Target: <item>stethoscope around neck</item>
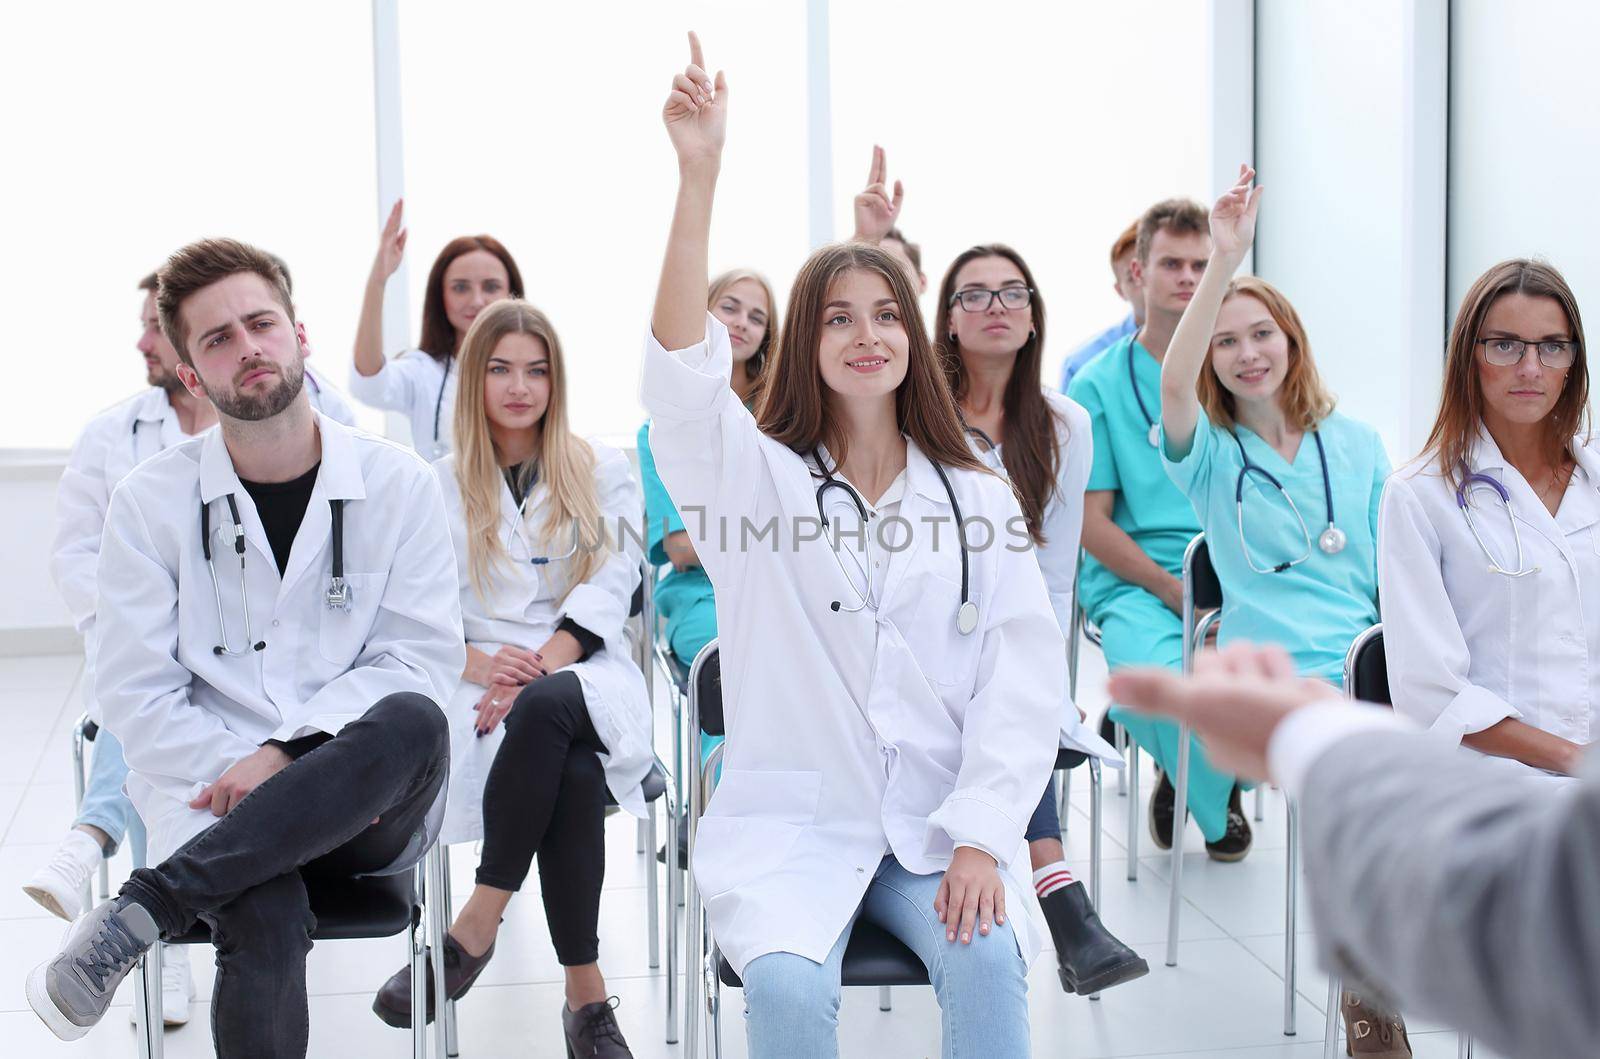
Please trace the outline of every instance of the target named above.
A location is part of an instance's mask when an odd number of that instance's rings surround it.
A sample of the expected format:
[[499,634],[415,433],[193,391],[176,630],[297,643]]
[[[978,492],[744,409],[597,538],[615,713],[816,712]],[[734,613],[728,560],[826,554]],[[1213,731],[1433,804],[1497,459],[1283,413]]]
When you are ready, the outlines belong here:
[[[1263,574],[1283,572],[1308,560],[1311,555],[1311,539],[1308,527],[1293,499],[1277,477],[1251,461],[1237,432],[1229,432],[1239,448],[1242,464],[1236,483],[1235,495],[1238,530],[1241,548],[1247,563],[1254,572]],[[1251,553],[1245,530],[1243,497],[1246,478],[1252,474],[1259,475],[1280,492],[1299,525],[1305,542],[1304,551],[1299,557],[1264,567],[1257,565]],[[1310,432],[1317,450],[1325,498],[1326,526],[1317,539],[1318,548],[1326,555],[1338,554],[1346,547],[1346,534],[1336,526],[1330,475],[1324,446],[1318,430]]]
[[441,443],[440,436],[443,398],[450,375],[455,356],[451,355],[444,360],[444,371],[437,394],[433,420],[433,455],[436,459],[445,456],[445,446]]
[[[1455,500],[1475,541],[1488,561],[1488,570],[1510,578],[1518,578],[1540,572],[1540,566],[1527,567],[1517,518],[1513,509],[1509,492],[1503,483],[1484,473],[1471,471],[1464,462],[1460,467],[1461,479],[1455,490]],[[1474,489],[1489,489],[1499,498],[1510,524],[1516,552],[1516,569],[1507,569],[1499,562],[1482,537],[1472,515],[1470,497]]]
[[[239,584],[245,636],[245,647],[238,649],[231,648],[228,637],[228,630],[210,538],[210,503],[202,500],[200,504],[201,545],[213,587],[221,640],[212,650],[214,655],[236,657],[264,651],[266,640],[255,640],[248,603],[245,561],[245,534],[234,493],[224,495],[231,519],[230,533],[239,564]],[[332,567],[330,579],[324,593],[324,604],[327,609],[349,611],[353,596],[351,588],[343,575],[343,499],[330,498]]]
[[[955,522],[961,565],[960,599],[955,624],[960,635],[971,635],[978,623],[978,611],[969,594],[969,552],[965,537],[961,512],[953,487],[944,468],[939,463],[930,460],[947,494]],[[822,480],[815,492],[818,516],[824,531],[829,527],[824,504],[827,491],[833,488],[843,489],[858,512],[865,528],[871,516],[863,499],[849,483],[835,476],[822,459],[815,446],[809,454]],[[830,608],[834,613],[857,613],[872,605],[869,595],[871,587],[870,572],[857,563],[858,571],[863,575],[866,591],[857,590],[839,554],[840,548],[832,547],[834,558],[857,600],[856,606],[847,606],[840,600],[831,601]]]

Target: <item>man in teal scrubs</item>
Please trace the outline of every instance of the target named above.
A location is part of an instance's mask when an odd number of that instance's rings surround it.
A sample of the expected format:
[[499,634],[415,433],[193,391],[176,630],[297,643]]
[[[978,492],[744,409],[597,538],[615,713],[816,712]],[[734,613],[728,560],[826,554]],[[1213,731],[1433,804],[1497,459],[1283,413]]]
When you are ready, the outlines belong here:
[[[1079,596],[1089,620],[1099,627],[1108,670],[1141,665],[1181,666],[1181,572],[1184,549],[1200,529],[1190,500],[1167,477],[1158,448],[1161,360],[1210,256],[1208,212],[1196,202],[1174,199],[1153,205],[1139,220],[1133,269],[1146,301],[1143,327],[1079,370],[1068,394],[1090,412],[1095,455],[1085,497],[1083,541],[1087,554],[1080,575]],[[1191,743],[1188,802],[1214,859],[1239,860],[1248,852],[1252,837],[1237,794],[1235,777],[1214,769],[1196,741]],[[1112,716],[1156,759],[1164,774],[1151,800],[1151,829],[1158,846],[1170,848],[1174,794],[1169,778],[1177,766],[1177,725],[1113,707]]]

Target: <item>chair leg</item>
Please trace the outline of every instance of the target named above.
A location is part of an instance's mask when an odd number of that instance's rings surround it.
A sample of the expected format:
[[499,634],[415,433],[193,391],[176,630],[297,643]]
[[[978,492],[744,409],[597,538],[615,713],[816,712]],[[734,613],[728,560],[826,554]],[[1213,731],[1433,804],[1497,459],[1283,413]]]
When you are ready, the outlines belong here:
[[1287,1037],[1296,1035],[1295,995],[1297,986],[1297,934],[1298,814],[1297,806],[1285,794],[1287,818],[1286,920],[1284,1006],[1284,1033]]
[[1337,1052],[1341,1019],[1339,1013],[1342,991],[1341,979],[1336,975],[1330,975],[1327,1001],[1325,1013],[1325,1034],[1323,1054],[1324,1059],[1335,1059]]
[[[1113,723],[1114,746],[1118,753],[1126,759],[1130,743],[1125,729],[1119,724]],[[1118,796],[1127,796],[1129,791],[1129,769],[1119,770],[1118,779]]]
[[[411,997],[425,999],[427,987],[425,970],[426,962],[426,932],[423,918],[415,908],[409,936],[411,948],[410,962],[411,980]],[[423,1020],[413,1017],[412,1037],[413,1059],[428,1059],[426,1028]],[[423,864],[419,862],[413,869],[414,885],[418,893],[426,892],[426,874]]]
[[1064,836],[1067,832],[1069,825],[1069,816],[1073,769],[1059,771],[1060,784],[1057,809],[1061,832]]
[[1473,1053],[1473,1042],[1471,1037],[1465,1033],[1458,1033],[1458,1059],[1472,1059]]
[[1125,768],[1128,797],[1127,816],[1127,870],[1126,877],[1129,882],[1138,880],[1139,825],[1140,809],[1139,796],[1139,748],[1137,743],[1130,739],[1126,741]]
[[704,965],[706,957],[698,894],[691,872],[686,878],[685,961],[684,1047],[683,1054],[690,1059],[697,1059],[700,1055],[700,1032],[704,1010],[701,990],[704,982]]
[[[1101,907],[1102,853],[1102,816],[1103,774],[1099,759],[1090,757],[1088,761],[1090,782],[1091,852],[1090,877],[1090,892],[1091,900],[1097,912]],[[1088,999],[1095,1001],[1100,999],[1100,993],[1092,993]]]
[[[440,873],[442,877],[442,893],[440,901],[440,907],[442,922],[439,927],[441,939],[452,920],[453,906],[450,871],[450,860],[449,847],[441,843],[438,848],[440,859]],[[446,1028],[446,1048],[445,1055],[451,1059],[459,1055],[458,1025],[457,1016],[457,1001],[447,998],[444,1004],[444,1016]]]
[[667,899],[666,906],[666,1028],[665,1039],[667,1044],[677,1044],[679,1039],[677,1014],[678,982],[677,909],[680,905],[680,878],[675,862],[677,858],[677,803],[667,795],[667,847],[669,851],[666,878]]
[[1187,794],[1190,747],[1190,729],[1185,723],[1179,726],[1178,758],[1171,849],[1171,871],[1166,966],[1177,966],[1177,950],[1182,898],[1181,894],[1184,840],[1188,818]]
[[[424,908],[428,916],[427,932],[431,939],[431,976],[436,985],[436,1016],[434,1022],[434,1056],[446,1056],[450,1054],[451,1042],[449,1005],[444,1001],[445,966],[444,961],[445,937],[450,922],[450,912],[440,845],[436,844],[423,860],[426,878],[426,886],[423,892]],[[422,993],[413,993],[413,997],[426,995]]]
[[716,964],[720,959],[715,949],[710,949],[712,959],[709,970],[709,1000],[708,1009],[711,1025],[710,1035],[711,1055],[712,1059],[722,1059],[721,992],[722,987]]
[[139,1059],[161,1059],[164,1051],[161,983],[162,977],[162,959],[161,944],[152,946],[138,962],[137,987],[134,998]]
[[[75,818],[81,811],[81,807],[86,793],[85,744],[82,721],[80,720],[73,730],[71,750],[73,759],[73,774],[75,793]],[[94,906],[92,882],[86,878],[83,889],[83,907],[86,911]],[[106,873],[104,857],[102,857],[100,871]],[[101,889],[104,893],[108,883],[102,880]]]
[[879,1008],[881,1012],[888,1012],[892,1011],[892,987],[885,985],[879,987]]
[[1253,817],[1255,822],[1263,822],[1265,818],[1265,783],[1256,785],[1254,793],[1254,810]]
[[[660,968],[660,915],[657,868],[653,848],[657,822],[657,801],[651,801],[647,807],[647,817],[640,823],[649,831],[650,841],[645,845],[648,852],[646,859],[647,876],[646,891],[648,935],[648,967],[653,970]],[[675,850],[669,850],[669,856],[675,855]],[[667,870],[672,870],[669,863]]]

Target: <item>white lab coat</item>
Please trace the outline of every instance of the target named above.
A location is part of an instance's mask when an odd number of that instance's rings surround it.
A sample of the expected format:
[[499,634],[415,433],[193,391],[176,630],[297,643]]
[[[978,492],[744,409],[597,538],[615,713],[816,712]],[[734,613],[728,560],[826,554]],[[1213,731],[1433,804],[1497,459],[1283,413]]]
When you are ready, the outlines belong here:
[[[620,806],[641,818],[647,811],[640,786],[653,764],[651,708],[643,675],[634,661],[625,628],[634,594],[639,585],[642,555],[637,531],[618,533],[619,522],[636,528],[643,501],[626,454],[590,441],[596,457],[597,498],[613,546],[620,540],[622,551],[612,551],[588,581],[574,587],[564,598],[556,596],[564,583],[566,562],[536,567],[525,559],[543,553],[537,542],[547,490],[543,482],[535,486],[522,521],[510,489],[501,483],[501,535],[512,555],[525,560],[493,569],[496,589],[487,600],[480,599],[470,579],[465,519],[453,455],[434,464],[442,488],[455,554],[466,643],[492,656],[504,644],[536,650],[567,617],[604,640],[604,648],[567,668],[579,678],[589,716],[608,752],[601,755],[610,792]],[[446,843],[476,841],[483,837],[482,798],[488,773],[506,732],[503,723],[481,739],[476,734],[474,709],[486,687],[460,678],[448,706],[452,752],[451,793],[442,837]],[[569,545],[564,536],[557,554]]]
[[354,411],[344,394],[321,375],[320,370],[313,370],[309,364],[304,364],[305,376],[304,384],[314,409],[346,426],[356,426]]
[[[1388,478],[1380,508],[1378,538],[1379,596],[1392,697],[1397,711],[1454,742],[1510,717],[1583,745],[1594,740],[1600,699],[1600,454],[1580,437],[1571,444],[1579,468],[1554,518],[1523,478],[1505,459],[1486,431],[1481,433],[1470,455],[1471,467],[1500,481],[1509,491],[1527,565],[1539,571],[1516,579],[1493,572],[1456,503],[1454,487],[1439,474],[1436,460],[1416,460]],[[1478,531],[1500,565],[1513,570],[1517,550],[1505,507],[1489,488],[1480,488],[1470,498]]]
[[[1053,612],[1064,639],[1072,635],[1075,587],[1083,523],[1083,500],[1093,458],[1092,428],[1088,412],[1071,398],[1049,389],[1042,390],[1053,414],[1056,444],[1060,452],[1055,488],[1044,509],[1042,521],[1045,544],[1033,551],[1046,584]],[[1113,767],[1123,767],[1123,758],[1081,719],[1069,690],[1062,703],[1060,746],[1098,757]],[[969,433],[972,447],[981,460],[998,474],[1005,475],[1003,445],[990,449]]]
[[[1021,953],[1030,963],[1040,944],[1011,865],[1050,774],[1066,676],[1063,644],[1038,566],[1028,551],[1008,550],[1007,524],[1022,517],[1010,487],[998,476],[967,470],[946,471],[965,520],[987,519],[998,543],[971,551],[970,597],[979,609],[979,627],[969,636],[956,632],[961,567],[947,493],[929,459],[911,443],[898,515],[915,528],[910,546],[878,559],[888,565],[878,607],[834,613],[830,601],[855,602],[847,560],[825,541],[804,539],[817,519],[816,484],[803,457],[764,435],[728,386],[732,358],[725,326],[708,315],[706,341],[673,354],[647,339],[642,388],[655,460],[715,588],[728,745],[719,785],[698,830],[693,869],[717,941],[736,970],[763,954],[785,950],[821,963],[854,915],[882,857],[889,853],[914,874],[945,871],[957,843],[985,850],[998,861]],[[743,519],[758,533],[773,521],[777,536],[741,541]],[[830,519],[851,504],[838,489],[829,490]],[[944,519],[937,533],[923,520]]]
[[348,388],[356,399],[372,407],[396,411],[406,416],[410,426],[413,447],[427,459],[433,462],[454,450],[453,420],[458,373],[451,357],[442,361],[421,350],[411,349],[385,360],[383,367],[373,376],[364,376],[352,365]]
[[[335,734],[389,693],[416,692],[444,704],[463,667],[465,654],[453,557],[437,480],[426,465],[406,448],[319,416],[322,463],[282,579],[254,504],[238,480],[220,432],[213,430],[146,461],[113,491],[97,571],[97,696],[107,727],[121,740],[129,767],[127,792],[148,828],[151,864],[160,862],[216,819],[186,804],[227,769],[270,739],[290,739],[320,731]],[[212,547],[230,647],[245,642],[238,570],[225,495],[234,494],[246,535],[245,574],[253,635],[267,647],[237,658],[212,652],[221,635],[212,583],[199,541],[200,503],[211,503]],[[327,609],[323,599],[331,572],[331,498],[344,498],[344,575],[354,591],[349,611]],[[409,854],[419,858],[443,816],[443,796]]]

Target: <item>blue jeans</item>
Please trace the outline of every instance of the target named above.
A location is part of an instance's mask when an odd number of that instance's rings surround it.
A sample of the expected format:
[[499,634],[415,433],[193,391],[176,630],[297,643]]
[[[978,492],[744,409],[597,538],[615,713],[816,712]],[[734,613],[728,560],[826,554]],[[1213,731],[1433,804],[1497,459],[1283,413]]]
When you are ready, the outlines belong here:
[[[888,931],[917,953],[926,966],[941,1009],[944,1059],[1016,1059],[1030,1055],[1026,973],[1010,918],[986,937],[975,935],[970,944],[950,943],[933,907],[943,874],[913,875],[889,855],[881,863],[856,914]],[[748,1048],[751,1059],[831,1059],[838,1056],[837,1029],[843,955],[855,920],[851,920],[822,965],[790,952],[769,953],[750,962],[743,973]]]
[[129,770],[124,758],[121,743],[102,725],[92,743],[91,762],[83,800],[73,826],[90,825],[104,832],[110,838],[105,857],[114,855],[125,836],[132,844],[134,866],[146,865],[146,833],[141,820],[123,791],[124,782]]

